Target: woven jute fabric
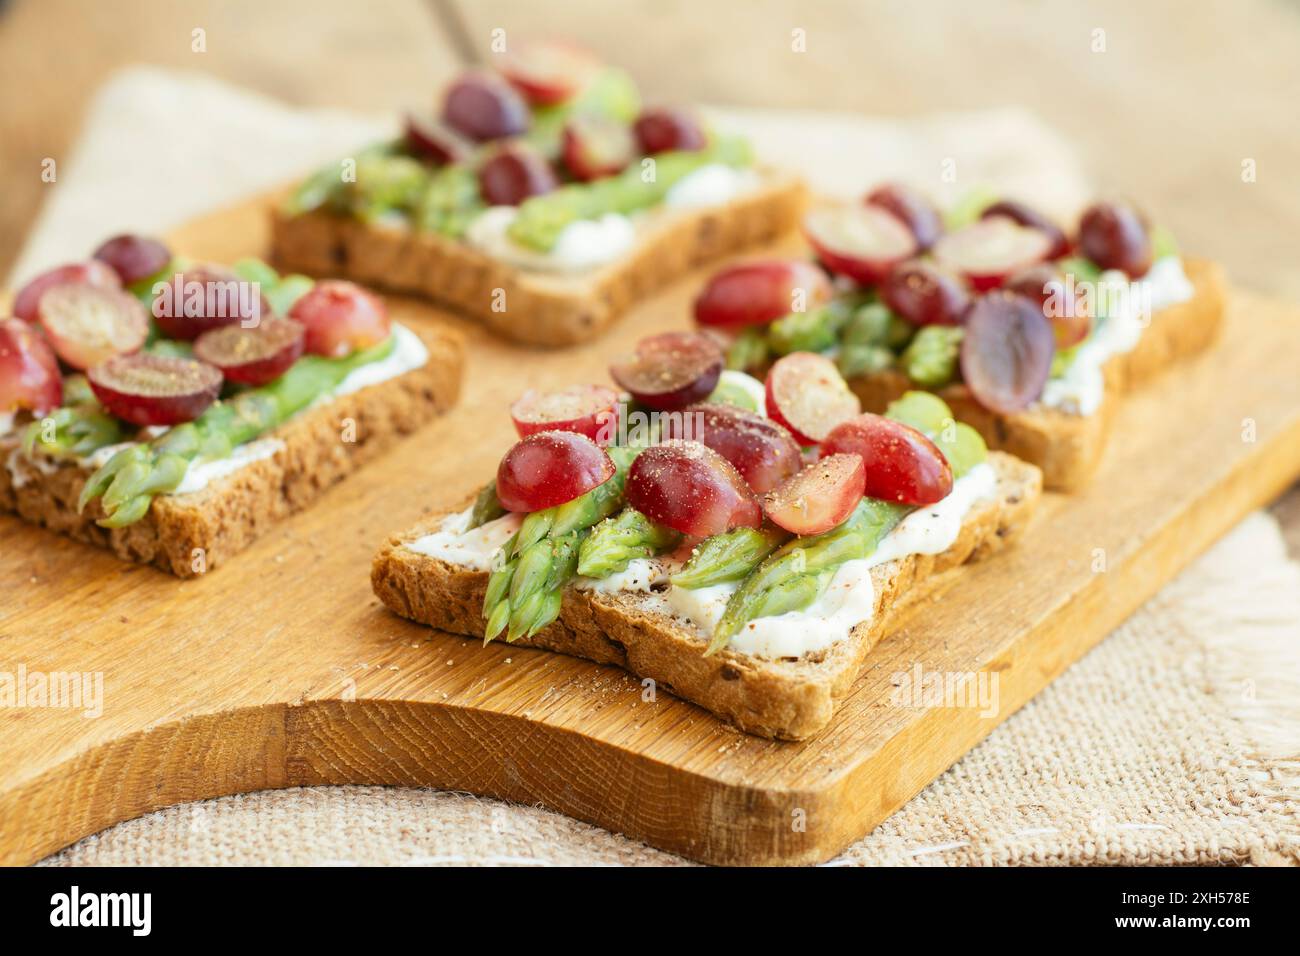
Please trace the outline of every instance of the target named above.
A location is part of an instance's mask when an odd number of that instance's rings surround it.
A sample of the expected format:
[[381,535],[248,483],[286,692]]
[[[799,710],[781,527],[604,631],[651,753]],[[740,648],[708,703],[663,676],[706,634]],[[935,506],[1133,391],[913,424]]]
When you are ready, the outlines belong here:
[[[1300,863],[1300,566],[1289,560],[1275,520],[1254,514],[963,759],[833,863],[898,865]],[[333,787],[252,793],[175,807],[110,828],[47,859],[47,865],[466,864],[681,864],[678,858],[548,811],[460,794],[407,788]],[[371,136],[379,124],[362,118],[300,113],[205,80],[139,69],[108,85],[16,272],[29,273],[124,227],[161,228],[198,209],[195,196],[218,205]],[[845,193],[952,155],[970,175],[1062,213],[1088,194],[1064,143],[1022,113],[1002,112],[905,123],[873,123],[851,118],[751,113],[738,117],[766,153]],[[269,144],[257,166],[246,168],[169,128],[159,135],[159,117],[202,114],[209,135],[215,125]]]

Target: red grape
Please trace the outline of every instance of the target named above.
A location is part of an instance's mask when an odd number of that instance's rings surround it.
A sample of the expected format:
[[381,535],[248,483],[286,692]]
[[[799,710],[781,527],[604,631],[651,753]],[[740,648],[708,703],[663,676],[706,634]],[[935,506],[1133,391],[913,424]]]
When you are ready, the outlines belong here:
[[694,315],[697,323],[708,326],[736,327],[765,324],[795,311],[809,311],[831,299],[833,288],[824,272],[812,263],[798,259],[769,259],[739,263],[716,273],[697,297],[694,304]]
[[1144,220],[1132,207],[1117,203],[1097,203],[1084,212],[1080,222],[1078,244],[1084,255],[1103,269],[1119,269],[1133,278],[1138,278],[1146,274],[1153,262],[1153,247]]
[[953,474],[947,459],[929,438],[912,427],[882,416],[867,413],[848,420],[833,430],[821,447],[821,456],[844,455],[861,456],[865,470],[864,494],[868,497],[911,505],[926,505],[938,502],[950,493],[953,483]]
[[569,100],[585,86],[600,65],[594,54],[575,45],[553,41],[534,41],[516,45],[501,55],[498,67],[509,82],[533,105],[552,105]]
[[168,266],[172,258],[170,250],[158,240],[134,234],[124,234],[113,237],[101,244],[94,254],[94,258],[107,264],[116,272],[123,283],[131,284],[159,274]]
[[1051,240],[1041,231],[1023,226],[1006,216],[996,216],[981,220],[956,232],[945,235],[934,245],[933,254],[938,263],[966,277],[978,292],[999,286],[1012,274],[1045,259],[1051,248]]
[[1041,309],[1022,296],[1003,291],[985,294],[975,302],[967,316],[961,347],[960,364],[964,381],[977,401],[990,410],[1006,414],[1024,409],[1039,397],[1049,375],[1055,348],[1055,340],[1052,325]]
[[887,306],[902,318],[914,325],[959,325],[972,297],[961,279],[950,272],[924,260],[911,260],[896,267],[880,286],[880,296]]
[[117,356],[90,369],[88,380],[98,400],[111,414],[140,427],[174,425],[194,420],[216,400],[222,383],[221,371],[206,363],[195,360],[144,354]]
[[937,208],[920,192],[908,186],[898,183],[880,185],[865,197],[865,204],[876,206],[892,215],[905,225],[913,235],[920,251],[928,250],[937,240],[943,231],[942,219]]
[[769,519],[780,527],[797,535],[814,535],[830,530],[846,520],[862,499],[866,483],[864,460],[857,454],[833,454],[813,463],[789,478],[764,498],[764,510]]
[[0,412],[10,413],[23,408],[39,415],[59,407],[62,403],[62,381],[57,359],[46,340],[29,324],[18,319],[0,319]]
[[635,353],[616,360],[610,367],[610,373],[615,382],[647,407],[662,411],[676,410],[701,400],[713,392],[720,377],[724,362],[723,352],[714,341],[703,334],[688,332],[667,332],[644,338],[637,344]]
[[760,504],[736,469],[719,454],[699,442],[672,440],[646,449],[632,463],[626,486],[627,503],[657,522],[687,535],[706,537],[738,527],[760,527],[762,516]]
[[305,349],[307,353],[334,358],[344,357],[356,351],[378,345],[391,335],[391,323],[383,300],[354,283],[340,280],[324,280],[317,283],[293,305],[288,316],[305,326]]
[[191,341],[210,329],[233,324],[253,327],[274,311],[256,284],[242,279],[230,269],[216,265],[201,265],[173,275],[168,283],[154,295],[152,311],[159,327],[166,336],[175,339]]
[[260,386],[275,380],[291,367],[304,352],[305,330],[300,323],[290,319],[269,317],[253,328],[244,328],[236,325],[226,326],[206,332],[195,341],[193,352],[195,357],[218,368],[227,380],[241,384]]
[[502,506],[508,511],[527,513],[552,507],[574,499],[602,484],[615,474],[616,468],[609,455],[587,436],[565,431],[546,431],[530,435],[517,442],[503,457],[497,472],[497,495]]
[[550,192],[558,186],[558,180],[553,169],[543,156],[532,148],[517,143],[502,148],[480,166],[478,174],[481,195],[492,206],[515,206],[532,196]]
[[103,288],[116,289],[121,287],[121,281],[116,272],[105,263],[93,259],[86,262],[63,265],[42,273],[30,281],[19,290],[13,301],[13,315],[29,323],[36,323],[39,317],[38,310],[40,299],[47,290],[63,284],[83,284]]
[[819,443],[836,425],[860,412],[860,400],[850,389],[833,361],[821,355],[808,352],[794,352],[782,357],[772,367],[766,379],[766,406],[769,417],[790,430],[798,442],[806,445]]
[[672,416],[662,430],[662,438],[696,440],[717,452],[735,467],[753,490],[760,493],[767,492],[798,471],[803,464],[800,446],[786,428],[762,416],[726,404],[702,403],[686,407],[679,415]]
[[690,111],[678,108],[652,108],[642,112],[634,124],[634,130],[642,152],[648,155],[674,150],[693,151],[703,149],[707,144],[707,138],[697,117]]
[[1039,307],[1051,322],[1057,346],[1061,349],[1072,347],[1086,339],[1091,327],[1088,299],[1080,293],[1073,281],[1068,280],[1054,264],[1043,263],[1022,271],[1008,279],[1003,288],[1007,291],[1025,298]]
[[136,352],[145,344],[149,331],[148,315],[139,300],[121,289],[109,289],[86,285],[69,284],[53,287],[41,297],[39,312],[41,326],[58,356],[69,365],[83,370],[115,356]]
[[602,445],[612,444],[619,419],[620,396],[614,389],[603,385],[576,385],[557,391],[545,393],[529,390],[513,403],[510,413],[518,434],[523,437],[540,432],[554,430],[572,432],[584,435]]
[[1056,224],[1033,208],[1013,200],[1002,200],[991,205],[982,212],[981,218],[988,218],[998,216],[1009,218],[1021,225],[1038,230],[1046,235],[1051,241],[1051,246],[1045,258],[1057,260],[1070,252],[1070,241],[1062,229]]
[[564,128],[562,140],[562,155],[566,167],[578,180],[589,181],[615,174],[624,169],[634,158],[636,146],[631,130],[626,124],[594,114],[581,114],[570,119]]
[[506,80],[492,73],[476,70],[462,74],[449,88],[444,101],[442,119],[452,128],[473,140],[484,141],[519,135],[527,130],[530,119],[528,107],[521,96]]
[[464,162],[468,160],[474,148],[472,143],[446,124],[429,116],[408,114],[406,118],[405,139],[412,153],[439,164]]
[[831,271],[869,286],[883,280],[896,265],[919,252],[918,244],[912,233],[898,218],[876,206],[842,205],[815,210],[804,219],[804,232],[820,258]]

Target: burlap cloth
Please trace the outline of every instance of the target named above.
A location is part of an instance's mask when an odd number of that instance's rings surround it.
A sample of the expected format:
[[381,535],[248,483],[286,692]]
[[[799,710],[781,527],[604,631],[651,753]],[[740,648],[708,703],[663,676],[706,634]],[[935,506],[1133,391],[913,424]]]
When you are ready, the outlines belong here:
[[[1251,516],[1093,651],[901,810],[833,862],[840,864],[1294,863],[1300,860],[1300,566],[1289,560],[1275,519],[1261,512]],[[194,214],[283,180],[386,129],[383,122],[339,114],[299,112],[203,78],[139,69],[116,76],[95,102],[80,146],[65,165],[11,279],[83,253],[110,232],[125,228],[163,230]],[[674,864],[680,859],[545,810],[458,794],[410,788],[340,787],[261,792],[178,806],[108,829],[45,860],[46,864]],[[881,176],[905,176],[942,195],[984,181],[1063,214],[1076,208],[1089,191],[1065,143],[1031,118],[1013,110],[885,124],[846,116],[749,113],[733,114],[772,159],[802,169],[828,192],[850,195]],[[214,149],[212,143],[257,143],[257,149]],[[175,123],[176,116],[204,116],[203,124]]]

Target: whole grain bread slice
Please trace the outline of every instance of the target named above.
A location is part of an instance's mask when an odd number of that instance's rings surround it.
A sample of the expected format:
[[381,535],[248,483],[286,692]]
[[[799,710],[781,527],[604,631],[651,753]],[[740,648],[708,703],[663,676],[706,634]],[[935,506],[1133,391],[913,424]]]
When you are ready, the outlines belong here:
[[651,211],[642,226],[634,250],[609,265],[579,274],[554,274],[522,269],[494,258],[462,241],[391,225],[364,223],[353,218],[324,212],[288,215],[277,208],[271,214],[271,256],[282,268],[324,276],[337,276],[394,291],[425,296],[477,319],[502,336],[524,344],[557,347],[586,342],[606,328],[631,305],[695,267],[753,244],[773,239],[796,226],[807,201],[806,187],[796,175],[761,169],[759,186],[724,204],[700,209]]
[[[618,666],[704,708],[748,733],[777,739],[804,740],[825,726],[854,681],[868,652],[892,627],[906,608],[952,584],[964,563],[985,557],[1012,541],[1026,524],[1041,495],[1041,476],[1038,469],[999,452],[989,456],[998,478],[994,496],[971,507],[957,540],[941,554],[912,556],[880,564],[871,571],[876,594],[874,617],[854,628],[849,638],[826,650],[797,659],[767,660],[727,649],[706,657],[707,637],[691,625],[664,612],[655,595],[640,593],[602,594],[568,588],[558,620],[534,636],[516,642]],[[484,628],[482,605],[489,575],[409,550],[405,545],[438,529],[446,515],[437,515],[390,539],[372,562],[372,588],[385,605],[403,617],[453,633],[481,638]]]
[[282,518],[307,507],[327,489],[391,447],[398,440],[452,407],[460,391],[464,347],[460,334],[442,328],[414,330],[428,348],[428,361],[420,368],[309,409],[265,436],[283,442],[284,447],[268,458],[255,461],[193,493],[156,497],[145,519],[121,529],[104,529],[94,522],[104,514],[97,499],[79,514],[76,503],[90,471],[76,464],[46,460],[36,464],[22,455],[14,439],[0,443],[0,512],[12,512],[30,522],[107,549],[122,559],[152,565],[182,578],[195,577],[230,559]]
[[[1113,356],[1104,366],[1105,394],[1098,410],[1086,416],[1037,405],[1013,414],[996,414],[978,403],[964,384],[955,384],[938,391],[957,419],[977,429],[988,444],[1040,467],[1046,488],[1059,491],[1076,491],[1087,483],[1100,462],[1109,435],[1115,406],[1125,393],[1137,389],[1173,365],[1206,349],[1217,337],[1221,324],[1227,285],[1221,267],[1207,260],[1187,259],[1183,265],[1195,291],[1193,298],[1157,311],[1133,350]],[[879,412],[913,386],[903,372],[893,369],[852,379],[849,383],[867,411]]]

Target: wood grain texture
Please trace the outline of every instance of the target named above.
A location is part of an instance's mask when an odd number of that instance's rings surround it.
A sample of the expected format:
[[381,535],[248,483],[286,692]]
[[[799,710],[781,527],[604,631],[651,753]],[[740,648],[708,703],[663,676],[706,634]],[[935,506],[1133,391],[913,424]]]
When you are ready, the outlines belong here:
[[[747,737],[666,694],[645,702],[640,684],[618,670],[547,652],[464,640],[403,621],[380,607],[368,588],[369,560],[387,535],[461,499],[492,469],[513,434],[504,403],[521,389],[603,377],[606,358],[649,331],[686,327],[697,274],[634,311],[595,345],[549,354],[514,349],[459,321],[471,341],[465,394],[459,407],[265,536],[227,566],[194,581],[179,581],[8,519],[0,519],[0,672],[101,672],[104,686],[102,716],[51,707],[0,708],[0,862],[25,863],[114,822],[175,802],[255,788],[328,783],[423,784],[539,803],[691,857],[717,863],[809,862],[828,858],[912,796],[1069,665],[1250,509],[1276,496],[1300,471],[1300,314],[1259,297],[1236,293],[1218,346],[1122,403],[1107,457],[1085,496],[1048,496],[1020,546],[975,567],[939,601],[919,605],[876,649],[833,723],[805,744],[784,744]],[[917,665],[926,673],[987,672],[998,675],[998,707],[989,717],[975,707],[918,709],[891,702],[896,677]],[[197,256],[226,260],[257,252],[265,237],[265,205],[252,203],[196,222],[171,238]],[[434,311],[403,303],[416,325]],[[1100,552],[1108,570],[1093,572]]]

